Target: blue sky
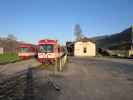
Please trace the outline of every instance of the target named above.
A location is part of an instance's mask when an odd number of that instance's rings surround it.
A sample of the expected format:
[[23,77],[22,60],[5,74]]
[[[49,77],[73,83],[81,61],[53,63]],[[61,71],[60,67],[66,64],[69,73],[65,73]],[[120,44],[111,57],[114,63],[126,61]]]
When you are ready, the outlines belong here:
[[85,36],[90,37],[101,35],[110,34],[122,31],[123,30],[133,24],[133,0],[0,0],[0,36],[5,36],[8,34],[13,34],[20,40],[32,43],[32,42],[36,44],[39,39],[48,38],[58,39],[62,45],[63,44],[64,44],[66,40],[73,40],[74,38],[73,32],[73,28],[75,24],[80,24],[80,25]]

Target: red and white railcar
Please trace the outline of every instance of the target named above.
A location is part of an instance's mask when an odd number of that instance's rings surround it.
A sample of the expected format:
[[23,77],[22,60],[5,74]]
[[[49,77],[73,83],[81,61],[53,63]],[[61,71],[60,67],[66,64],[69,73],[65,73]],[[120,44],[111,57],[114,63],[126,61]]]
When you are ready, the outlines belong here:
[[32,57],[36,57],[37,55],[37,46],[30,44],[22,43],[24,44],[19,44],[18,50],[18,54],[19,58],[23,60],[24,59],[28,59]]
[[62,55],[62,50],[60,46],[57,41],[58,40],[43,39],[45,40],[40,40],[38,43],[38,60],[42,63],[54,63],[55,59]]

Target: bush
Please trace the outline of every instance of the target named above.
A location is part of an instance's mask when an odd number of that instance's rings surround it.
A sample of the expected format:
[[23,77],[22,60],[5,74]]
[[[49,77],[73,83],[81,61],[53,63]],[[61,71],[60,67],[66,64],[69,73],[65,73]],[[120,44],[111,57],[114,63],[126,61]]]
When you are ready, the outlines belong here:
[[15,61],[19,59],[17,54],[15,53],[3,53],[5,54],[0,54],[0,63],[5,63],[8,62],[6,63],[10,62]]
[[99,54],[103,56],[110,56],[109,52],[107,50],[99,48],[98,51]]

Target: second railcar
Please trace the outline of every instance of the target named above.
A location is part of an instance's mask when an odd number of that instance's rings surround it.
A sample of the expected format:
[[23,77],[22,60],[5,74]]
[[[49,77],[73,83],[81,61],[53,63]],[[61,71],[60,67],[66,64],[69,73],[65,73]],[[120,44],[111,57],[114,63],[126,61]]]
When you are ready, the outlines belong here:
[[32,57],[36,57],[37,55],[37,46],[30,44],[25,44],[27,43],[23,44],[20,44],[18,48],[18,55],[21,60],[28,59]]

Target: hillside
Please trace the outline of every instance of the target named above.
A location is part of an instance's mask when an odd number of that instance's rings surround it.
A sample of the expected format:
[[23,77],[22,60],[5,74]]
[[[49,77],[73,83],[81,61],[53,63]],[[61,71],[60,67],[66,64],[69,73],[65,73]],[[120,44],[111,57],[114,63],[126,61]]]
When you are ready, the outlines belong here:
[[133,28],[133,27],[129,27],[131,28],[126,29],[123,31],[119,33],[117,33],[110,35],[101,36],[92,38],[92,39],[96,41],[97,48],[106,48],[104,49],[109,48],[115,48],[120,46],[124,44],[126,47],[127,48],[129,48],[129,44],[130,45],[132,41],[130,40],[132,40]]

